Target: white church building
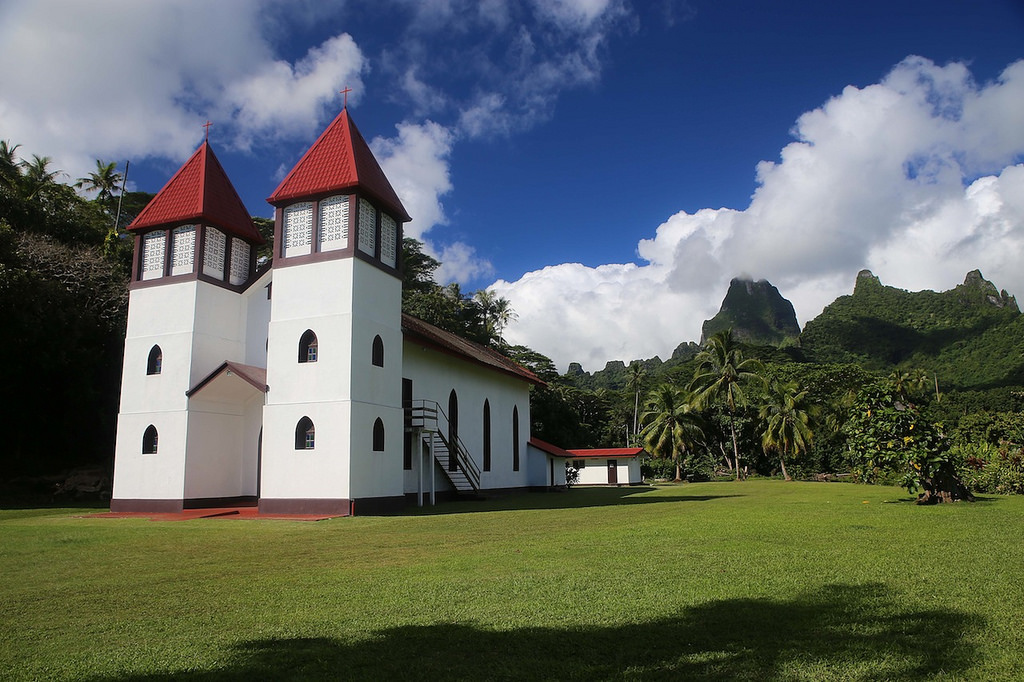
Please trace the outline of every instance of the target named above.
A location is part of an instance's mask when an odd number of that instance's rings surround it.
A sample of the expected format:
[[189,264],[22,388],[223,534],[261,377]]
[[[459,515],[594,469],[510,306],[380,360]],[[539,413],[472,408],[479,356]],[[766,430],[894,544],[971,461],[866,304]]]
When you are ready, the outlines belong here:
[[273,259],[258,269],[254,252],[264,242],[207,141],[203,143],[129,226],[135,245],[116,443],[112,511],[168,512],[229,505],[257,505],[261,514],[337,514],[376,513],[434,501],[446,495],[537,488],[564,484],[563,450],[530,446],[530,386],[543,384],[534,374],[498,353],[402,313],[402,226],[410,217],[344,108],[267,199],[276,209]]

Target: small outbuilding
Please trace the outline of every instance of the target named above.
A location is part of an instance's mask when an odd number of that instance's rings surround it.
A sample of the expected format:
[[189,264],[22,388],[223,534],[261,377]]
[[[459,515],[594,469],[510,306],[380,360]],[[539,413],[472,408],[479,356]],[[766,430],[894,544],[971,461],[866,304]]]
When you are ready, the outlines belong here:
[[571,457],[569,464],[579,471],[578,485],[638,485],[642,483],[641,460],[647,453],[642,447],[628,448],[575,449],[567,451]]

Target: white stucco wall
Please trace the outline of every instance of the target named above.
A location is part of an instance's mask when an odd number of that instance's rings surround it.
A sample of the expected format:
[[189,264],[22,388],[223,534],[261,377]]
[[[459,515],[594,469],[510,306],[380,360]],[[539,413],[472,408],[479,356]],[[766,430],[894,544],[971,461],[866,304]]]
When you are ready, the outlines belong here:
[[[128,322],[115,454],[114,499],[185,499],[189,497],[217,497],[238,495],[240,490],[243,426],[239,425],[216,429],[210,417],[191,411],[186,392],[226,360],[243,361],[245,354],[246,306],[242,296],[221,287],[195,280],[134,289],[130,292]],[[156,427],[160,436],[157,455],[141,455],[141,438],[149,423]],[[162,365],[160,374],[147,375],[147,360],[154,345],[161,346]],[[228,408],[239,420],[244,412],[242,403]],[[216,459],[204,453],[218,452]]]
[[[642,482],[639,462],[636,457],[628,458],[584,458],[585,466],[579,470],[579,485],[608,485],[608,459],[614,459],[616,463],[617,485],[635,484]],[[570,464],[580,458],[569,459]]]
[[[339,404],[325,403],[298,403],[285,405],[267,405],[264,409],[264,422],[261,485],[261,498],[276,499],[350,499],[349,451],[351,415],[349,411]],[[303,416],[310,417],[315,427],[315,448],[311,450],[295,450],[295,427]]]
[[[204,400],[202,391],[191,398],[188,425],[185,488],[185,499],[208,498],[223,498],[256,495],[256,484],[259,431],[261,427],[258,418],[263,408],[263,395],[250,388],[246,391],[247,399],[227,401]],[[233,381],[240,384],[240,379],[226,379],[222,377],[218,381]]]
[[[447,414],[450,394],[454,388],[458,399],[459,413],[459,437],[481,470],[483,466],[483,409],[485,400],[489,402],[491,419],[491,470],[481,472],[481,487],[486,488],[503,488],[530,486],[528,443],[530,430],[529,385],[525,382],[461,359],[424,347],[412,340],[405,340],[404,345],[404,377],[413,380],[413,400],[435,400]],[[514,407],[518,407],[520,466],[519,471],[513,471],[512,418]],[[406,492],[415,492],[418,473],[406,472]]]
[[259,280],[250,285],[243,294],[246,308],[245,355],[243,362],[248,365],[267,368],[268,335],[272,301],[268,296],[268,286],[272,281],[273,270],[268,270]]
[[[115,464],[112,495],[115,500],[182,500],[184,491],[184,450],[186,437],[187,413],[183,410],[170,412],[140,412],[122,413],[119,417],[117,427]],[[158,448],[156,454],[142,454],[142,444],[144,432],[149,425],[154,425],[158,433]]]
[[528,449],[529,453],[529,485],[536,487],[564,486],[566,482],[565,473],[565,458],[559,457],[554,457],[543,451],[530,445]]
[[192,365],[189,384],[193,386],[206,377],[224,362],[229,360],[241,363],[245,355],[245,319],[247,308],[243,299],[238,293],[199,280],[196,298]]
[[[402,349],[400,324],[401,280],[357,259],[345,258],[276,269],[272,293],[267,382],[270,387],[264,412],[263,465],[261,495],[267,498],[351,499],[402,495],[402,444],[403,416],[401,408]],[[316,431],[316,449],[308,452],[294,450],[295,426],[304,415],[313,420]],[[318,351],[316,362],[298,362],[299,340],[308,328],[317,335]],[[385,452],[376,454],[372,449],[373,424],[378,417],[385,425]],[[376,336],[381,336],[385,351],[383,368],[372,365],[372,345]]]

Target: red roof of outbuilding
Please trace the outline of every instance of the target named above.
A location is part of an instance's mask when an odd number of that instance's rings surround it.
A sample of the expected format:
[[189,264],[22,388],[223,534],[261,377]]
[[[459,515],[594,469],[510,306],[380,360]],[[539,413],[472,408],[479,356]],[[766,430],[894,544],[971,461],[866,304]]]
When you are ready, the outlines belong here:
[[553,456],[567,457],[567,458],[572,456],[570,452],[540,439],[532,436],[527,443]]
[[399,221],[407,223],[410,219],[396,193],[345,108],[335,118],[292,169],[269,198],[268,202],[276,206],[292,200],[313,198],[337,191],[357,188],[384,204],[384,208]]
[[572,456],[577,457],[634,457],[644,453],[644,448],[614,448],[592,449],[573,449],[568,451]]
[[243,203],[208,143],[204,141],[192,156],[175,174],[126,229],[135,231],[153,227],[181,224],[194,221],[215,226],[233,235],[258,244],[264,242]]

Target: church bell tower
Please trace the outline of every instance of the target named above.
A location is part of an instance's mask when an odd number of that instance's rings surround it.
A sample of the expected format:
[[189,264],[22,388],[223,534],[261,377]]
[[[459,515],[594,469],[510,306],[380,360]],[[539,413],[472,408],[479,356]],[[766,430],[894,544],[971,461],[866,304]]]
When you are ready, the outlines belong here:
[[345,107],[328,126],[267,200],[275,207],[275,239],[267,363],[268,391],[264,414],[260,511],[270,513],[350,513],[357,504],[363,511],[390,506],[402,498],[403,412],[401,406],[402,352],[401,309],[401,265],[402,224],[410,219]]

